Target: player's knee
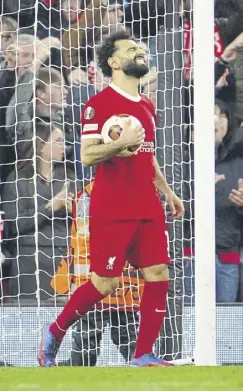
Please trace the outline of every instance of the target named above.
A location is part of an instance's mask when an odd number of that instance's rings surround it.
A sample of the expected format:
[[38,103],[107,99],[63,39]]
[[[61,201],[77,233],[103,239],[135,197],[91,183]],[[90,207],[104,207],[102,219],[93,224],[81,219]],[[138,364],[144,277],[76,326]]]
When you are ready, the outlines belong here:
[[94,273],[92,273],[92,275],[91,280],[94,285],[96,288],[102,295],[107,296],[113,292],[118,286],[119,284],[119,277],[110,277],[112,278],[106,277],[101,277]]
[[151,282],[156,281],[167,281],[169,278],[169,273],[168,266],[164,264],[160,264],[162,265],[154,265],[143,269],[143,272],[145,281]]

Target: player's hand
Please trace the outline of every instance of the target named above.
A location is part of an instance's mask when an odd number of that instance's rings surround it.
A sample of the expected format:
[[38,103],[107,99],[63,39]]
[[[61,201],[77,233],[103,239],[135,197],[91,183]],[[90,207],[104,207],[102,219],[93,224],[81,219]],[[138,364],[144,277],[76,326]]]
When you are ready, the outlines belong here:
[[177,219],[181,218],[184,214],[184,212],[185,212],[183,203],[176,195],[171,189],[167,189],[164,193],[165,199],[167,203],[171,213],[173,219]]
[[230,194],[229,197],[232,203],[239,207],[243,207],[243,179],[239,179],[238,182],[238,188],[237,190],[233,189]]
[[145,137],[145,131],[142,127],[141,125],[134,127],[132,127],[132,121],[130,117],[126,120],[124,120],[123,130],[122,131],[120,137],[117,141],[118,142],[119,142],[124,149],[130,147],[143,144]]

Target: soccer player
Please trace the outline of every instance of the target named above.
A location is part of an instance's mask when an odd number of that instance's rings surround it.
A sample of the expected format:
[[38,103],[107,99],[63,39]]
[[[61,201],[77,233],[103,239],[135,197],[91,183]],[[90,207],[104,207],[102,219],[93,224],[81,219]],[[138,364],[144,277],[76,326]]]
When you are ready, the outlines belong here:
[[[159,197],[159,192],[163,193],[174,219],[180,218],[184,212],[183,203],[171,190],[160,170],[154,155],[154,139],[156,119],[154,107],[150,101],[138,93],[140,78],[147,74],[149,70],[145,52],[126,31],[119,31],[109,36],[102,45],[98,55],[99,65],[104,75],[112,78],[112,83],[106,88],[87,102],[82,113],[81,158],[84,165],[96,165],[96,175],[90,202],[90,265],[92,273],[90,281],[76,290],[54,323],[45,326],[42,331],[42,339],[38,359],[41,366],[51,367],[55,365],[55,359],[62,340],[70,326],[95,306],[94,305],[116,289],[126,259],[134,266],[141,269],[145,282],[140,308],[140,323],[135,355],[130,362],[131,366],[143,367],[152,366],[166,366],[171,364],[154,356],[152,352],[154,343],[158,335],[166,313],[166,301],[168,290],[168,266],[170,261],[168,251],[168,236],[165,220],[165,215]],[[123,118],[122,131],[118,133],[115,141],[104,143],[108,133],[115,131]]]

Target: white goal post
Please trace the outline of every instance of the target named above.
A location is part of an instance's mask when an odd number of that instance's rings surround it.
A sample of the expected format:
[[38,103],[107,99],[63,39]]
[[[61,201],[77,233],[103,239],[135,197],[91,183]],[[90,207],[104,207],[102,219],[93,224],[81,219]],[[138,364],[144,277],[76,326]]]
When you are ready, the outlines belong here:
[[[215,160],[214,104],[214,1],[208,0],[194,0],[194,9],[193,13],[194,23],[194,117],[195,139],[195,232],[195,355],[195,365],[216,365],[216,311],[215,266],[215,171]],[[205,19],[207,22],[205,27]]]

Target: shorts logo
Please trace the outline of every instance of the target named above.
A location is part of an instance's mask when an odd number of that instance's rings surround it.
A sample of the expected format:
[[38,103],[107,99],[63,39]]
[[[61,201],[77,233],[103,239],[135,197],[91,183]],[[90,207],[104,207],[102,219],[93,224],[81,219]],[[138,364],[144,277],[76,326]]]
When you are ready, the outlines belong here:
[[95,116],[95,112],[94,108],[89,106],[89,107],[86,108],[84,113],[84,117],[86,120],[90,120]]
[[116,259],[116,257],[110,257],[108,260],[108,264],[106,268],[106,269],[111,270],[113,270],[114,263]]

